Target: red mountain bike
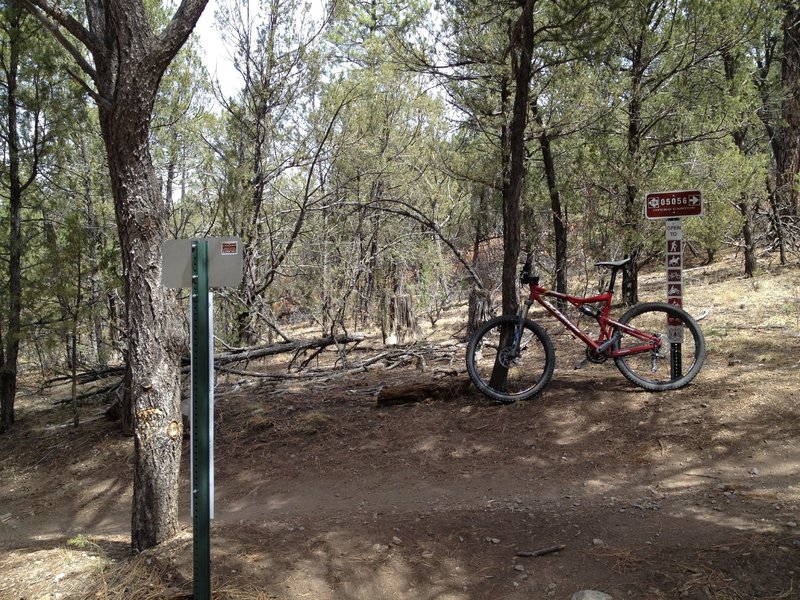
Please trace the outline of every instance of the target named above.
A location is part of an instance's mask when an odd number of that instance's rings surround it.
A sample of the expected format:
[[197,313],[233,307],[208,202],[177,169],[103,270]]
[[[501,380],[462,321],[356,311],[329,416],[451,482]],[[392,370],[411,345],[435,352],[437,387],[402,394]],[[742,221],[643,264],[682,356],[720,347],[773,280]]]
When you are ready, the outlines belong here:
[[[597,296],[579,297],[558,293],[540,286],[538,275],[532,273],[527,263],[520,274],[521,283],[530,285],[530,294],[516,315],[499,316],[486,322],[473,335],[467,347],[466,363],[471,380],[486,395],[503,403],[532,398],[541,392],[552,378],[555,366],[555,352],[549,335],[540,325],[528,319],[529,309],[535,301],[587,346],[585,362],[602,363],[611,357],[622,374],[633,383],[649,391],[675,390],[685,386],[698,374],[706,354],[704,337],[695,320],[680,307],[664,303],[644,303],[633,306],[617,320],[610,318],[615,280],[618,272],[630,259],[599,262],[595,266],[611,269],[609,287]],[[577,308],[580,312],[597,320],[599,335],[593,339],[546,299],[554,298]]]

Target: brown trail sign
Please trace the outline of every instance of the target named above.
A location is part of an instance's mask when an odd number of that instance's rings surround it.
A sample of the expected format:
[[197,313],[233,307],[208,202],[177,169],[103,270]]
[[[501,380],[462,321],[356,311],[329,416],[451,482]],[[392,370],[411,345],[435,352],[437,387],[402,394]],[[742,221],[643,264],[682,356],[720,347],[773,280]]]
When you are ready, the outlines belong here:
[[667,219],[691,216],[701,216],[703,212],[702,193],[698,190],[681,190],[677,191],[655,192],[646,194],[645,203],[645,216],[649,219]]

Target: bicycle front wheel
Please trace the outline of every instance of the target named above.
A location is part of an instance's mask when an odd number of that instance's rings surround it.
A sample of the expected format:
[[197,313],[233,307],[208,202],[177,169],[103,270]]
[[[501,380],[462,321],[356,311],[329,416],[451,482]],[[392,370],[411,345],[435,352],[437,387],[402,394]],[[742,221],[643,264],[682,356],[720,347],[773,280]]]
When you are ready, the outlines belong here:
[[[632,307],[620,318],[619,322],[640,331],[657,337],[663,341],[661,347],[656,350],[648,350],[614,358],[616,365],[622,374],[633,383],[649,391],[663,391],[674,390],[684,387],[697,375],[705,359],[706,349],[703,335],[695,320],[681,308],[663,303],[644,303]],[[647,343],[634,334],[626,333],[617,327],[620,338],[614,350],[632,350]]]
[[[544,329],[530,320],[524,320],[520,331],[518,317],[509,315],[492,319],[483,324],[475,333],[468,344],[466,362],[469,375],[476,387],[487,396],[501,402],[507,403],[529,399],[540,393],[552,378],[555,364],[555,355],[552,342]],[[516,334],[520,336],[519,345],[514,344]]]

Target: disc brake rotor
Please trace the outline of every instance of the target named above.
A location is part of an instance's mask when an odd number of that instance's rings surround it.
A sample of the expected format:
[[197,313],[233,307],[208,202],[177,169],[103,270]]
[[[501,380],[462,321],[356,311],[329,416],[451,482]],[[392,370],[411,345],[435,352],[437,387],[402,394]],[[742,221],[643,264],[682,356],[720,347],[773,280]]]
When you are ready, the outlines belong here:
[[506,368],[510,368],[517,365],[517,357],[516,353],[514,353],[512,348],[505,348],[499,352],[497,357],[498,361],[502,366]]

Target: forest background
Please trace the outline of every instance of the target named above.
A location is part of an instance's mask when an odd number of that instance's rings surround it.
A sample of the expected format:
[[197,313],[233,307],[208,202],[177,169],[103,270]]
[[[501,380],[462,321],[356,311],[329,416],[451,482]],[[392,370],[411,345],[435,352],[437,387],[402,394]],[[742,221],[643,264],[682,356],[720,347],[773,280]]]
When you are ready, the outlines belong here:
[[[760,254],[773,253],[784,264],[798,248],[796,173],[800,164],[800,9],[794,1],[741,0],[523,1],[340,1],[315,11],[297,0],[219,1],[213,15],[242,85],[232,90],[204,68],[199,39],[190,37],[159,80],[146,139],[164,212],[156,214],[165,239],[235,235],[243,242],[245,270],[242,286],[217,293],[215,333],[220,344],[232,348],[291,339],[289,324],[310,323],[322,337],[376,329],[389,339],[422,318],[434,323],[446,308],[468,302],[472,317],[514,308],[517,263],[530,255],[546,281],[562,292],[591,282],[594,260],[634,256],[623,290],[627,302],[637,301],[637,271],[662,260],[663,226],[645,221],[642,208],[646,191],[701,188],[706,214],[685,224],[688,252],[709,263],[725,248],[737,248],[745,276],[756,276]],[[136,245],[125,239],[103,121],[106,97],[78,74],[93,62],[57,37],[30,10],[48,2],[3,2],[0,38],[3,170],[0,180],[0,265],[9,284],[0,286],[0,394],[3,432],[13,429],[15,381],[23,373],[76,373],[126,362],[137,323],[129,314],[134,267],[161,269],[152,254],[137,262]],[[155,0],[141,5],[148,29],[165,32],[181,13]],[[186,329],[185,292],[169,293],[172,317]],[[123,426],[135,431],[138,417],[121,401]],[[63,5],[79,25],[92,15],[79,6]],[[145,536],[133,545],[146,546],[160,538]]]

